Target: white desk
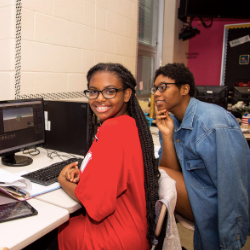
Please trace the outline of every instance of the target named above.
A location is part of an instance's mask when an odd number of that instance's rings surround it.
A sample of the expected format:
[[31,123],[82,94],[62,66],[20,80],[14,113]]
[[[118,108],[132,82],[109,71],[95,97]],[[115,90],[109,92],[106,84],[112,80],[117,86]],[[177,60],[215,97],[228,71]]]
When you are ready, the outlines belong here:
[[[68,195],[63,189],[59,189],[42,195],[37,196],[32,199],[37,199],[41,201],[49,203],[68,210],[70,214],[76,211],[81,208],[81,205],[75,201],[70,197]],[[51,159],[47,156],[47,152],[46,150],[42,148],[37,148],[40,150],[40,154],[31,158],[33,158],[33,162],[31,165],[23,167],[11,167],[5,166],[0,163],[0,167],[3,169],[12,173],[15,173],[28,170],[33,171],[40,168],[48,166],[56,162],[61,161],[60,157],[55,157]],[[161,144],[159,143],[158,128],[155,126],[151,126],[150,130],[151,130],[152,135],[154,143],[154,145],[158,146]],[[67,155],[67,153],[59,152],[60,155]],[[68,158],[62,157],[66,160]],[[18,154],[22,154],[20,151]],[[72,157],[74,156],[70,155],[68,156]],[[79,157],[83,157],[81,156],[76,156]]]
[[[33,171],[41,168],[46,167],[54,163],[61,161],[63,159],[64,160],[68,159],[66,157],[62,157],[62,159],[60,159],[61,158],[55,156],[54,154],[52,155],[53,159],[49,159],[51,158],[47,157],[47,153],[46,149],[42,148],[39,147],[40,154],[39,154],[35,156],[25,155],[31,157],[33,160],[32,164],[22,167],[11,167],[3,165],[0,162],[0,167],[3,169],[12,173],[17,173],[19,172],[28,170],[29,171]],[[62,152],[57,152],[61,155],[66,155],[69,157],[73,157],[73,155]],[[18,152],[17,155],[23,155],[23,153],[22,152]]]
[[[57,206],[63,208],[67,209],[71,214],[80,208],[81,208],[81,205],[75,201],[70,197],[68,195],[64,190],[60,189],[41,195],[37,196],[32,199],[37,199]],[[47,152],[46,150],[42,148],[37,148],[40,150],[40,154],[36,156],[33,156],[33,161],[31,165],[23,167],[10,167],[0,164],[0,167],[5,170],[10,172],[15,173],[28,170],[31,171],[37,170],[37,169],[48,166],[56,162],[60,161],[62,160],[58,157],[54,157],[53,160],[48,157],[47,156]],[[67,153],[59,152],[60,155],[67,155]],[[68,158],[64,157],[62,158],[65,160]],[[70,155],[68,156],[72,157],[74,156]],[[19,152],[18,154],[23,154]],[[78,157],[80,156],[75,156]]]
[[35,199],[55,205],[62,208],[67,209],[69,213],[72,213],[76,211],[82,207],[80,204],[75,201],[62,189],[60,189],[35,197]]
[[[38,211],[38,215],[21,219],[11,221],[0,224],[0,247],[7,247],[12,250],[18,250],[30,244],[51,231],[65,222],[69,219],[69,214],[79,209],[81,206],[67,195],[62,189],[59,189],[28,200],[28,202]],[[5,166],[0,163],[1,168],[12,173],[16,173],[27,170],[31,171],[48,166],[58,161],[62,161],[59,157],[54,157],[53,160],[47,157],[47,152],[44,148],[39,148],[40,154],[36,156],[32,156],[33,160],[32,165],[21,167],[11,167]],[[66,153],[60,153],[60,155],[66,155]],[[62,157],[66,160],[68,158]],[[22,154],[20,151],[18,154]]]
[[7,247],[12,250],[19,250],[30,244],[41,237],[59,226],[65,222],[69,219],[69,212],[65,209],[60,208],[56,206],[40,201],[36,199],[31,199],[27,201],[38,211],[38,215],[33,216],[2,223],[0,223],[0,247]]
[[[38,211],[38,215],[21,219],[11,221],[0,224],[0,247],[7,247],[12,250],[18,250],[30,244],[47,233],[59,226],[69,219],[69,214],[81,208],[81,205],[70,198],[64,190],[60,189],[38,196],[27,201]],[[62,159],[54,156],[53,160],[47,157],[47,152],[44,148],[39,148],[40,154],[32,157],[34,162],[31,165],[23,167],[11,167],[5,166],[0,163],[0,167],[5,170],[14,173],[28,170],[33,171],[40,168],[48,166]],[[151,130],[153,136],[154,144],[158,146],[159,145],[158,128],[152,125]],[[59,153],[63,155],[67,153]],[[21,152],[17,154],[22,154]]]

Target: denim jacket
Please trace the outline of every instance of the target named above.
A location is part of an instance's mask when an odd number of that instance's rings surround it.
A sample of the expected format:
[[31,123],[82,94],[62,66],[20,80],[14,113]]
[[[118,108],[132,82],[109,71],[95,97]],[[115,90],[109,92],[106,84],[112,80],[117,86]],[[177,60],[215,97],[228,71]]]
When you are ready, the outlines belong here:
[[[246,140],[241,130],[237,121],[232,114],[217,105],[201,102],[195,98],[191,98],[183,119],[181,124],[172,114],[171,116],[174,122],[174,145],[182,170],[187,190],[195,220],[194,245],[194,250],[239,249],[245,244],[250,229],[250,151]],[[160,148],[159,153],[160,159],[162,154],[162,148]],[[162,145],[162,138],[160,132],[160,142]]]

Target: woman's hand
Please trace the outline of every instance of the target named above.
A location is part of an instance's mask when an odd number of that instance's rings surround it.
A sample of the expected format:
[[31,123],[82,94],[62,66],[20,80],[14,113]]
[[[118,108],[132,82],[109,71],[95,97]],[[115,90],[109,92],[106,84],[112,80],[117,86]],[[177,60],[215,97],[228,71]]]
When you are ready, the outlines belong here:
[[76,183],[78,183],[80,178],[80,171],[76,165],[74,168],[72,168],[66,172],[66,179],[71,182]]
[[[73,199],[80,204],[81,204],[75,193],[75,190],[79,181],[79,175],[80,171],[77,166],[78,166],[78,162],[74,162],[64,167],[60,173],[58,177],[58,181],[60,185],[69,196]],[[72,179],[73,177],[73,181],[71,181]],[[76,180],[74,180],[75,177]]]
[[78,162],[73,162],[75,163],[72,163],[64,167],[61,172],[59,176],[60,179],[64,179],[70,182],[77,183],[79,182],[80,174],[80,170],[78,168]]
[[174,124],[172,119],[169,115],[169,112],[165,109],[161,110],[156,110],[156,122],[157,126],[160,131],[163,137],[164,136],[172,136],[173,134],[174,128]]

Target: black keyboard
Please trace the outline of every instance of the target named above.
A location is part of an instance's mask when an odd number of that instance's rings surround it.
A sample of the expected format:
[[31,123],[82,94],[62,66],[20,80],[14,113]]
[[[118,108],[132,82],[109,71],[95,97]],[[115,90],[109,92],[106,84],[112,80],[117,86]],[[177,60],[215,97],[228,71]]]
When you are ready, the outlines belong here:
[[78,162],[78,167],[79,169],[84,158],[69,158],[67,160],[55,163],[47,167],[31,172],[27,174],[22,175],[22,177],[28,179],[32,182],[37,183],[42,185],[47,186],[57,181],[57,179],[62,169],[67,165],[73,162]]

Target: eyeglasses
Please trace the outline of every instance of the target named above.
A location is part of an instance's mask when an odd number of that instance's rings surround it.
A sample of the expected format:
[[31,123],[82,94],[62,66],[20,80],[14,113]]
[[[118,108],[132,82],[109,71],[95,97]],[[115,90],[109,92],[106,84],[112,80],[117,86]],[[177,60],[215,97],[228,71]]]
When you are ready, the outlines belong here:
[[84,92],[85,96],[89,99],[97,99],[99,95],[99,93],[103,93],[102,94],[105,99],[111,99],[116,97],[118,91],[125,90],[125,88],[106,88],[101,91],[95,90],[94,89],[84,90]]
[[155,87],[155,86],[151,88],[151,93],[154,95],[157,90],[160,90],[158,91],[162,93],[167,89],[167,85],[170,84],[177,84],[175,83],[162,83],[157,87]]

